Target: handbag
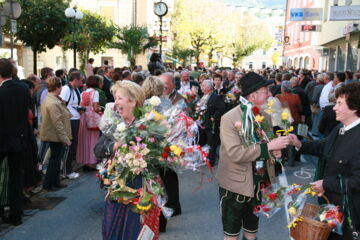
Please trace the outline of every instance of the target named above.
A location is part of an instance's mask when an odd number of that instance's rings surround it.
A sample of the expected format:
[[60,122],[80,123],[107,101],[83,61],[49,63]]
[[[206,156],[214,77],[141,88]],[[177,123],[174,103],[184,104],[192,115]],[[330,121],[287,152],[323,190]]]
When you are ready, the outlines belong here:
[[347,217],[346,219],[351,232],[352,232],[352,239],[355,240],[360,240],[360,231],[355,229],[355,227],[353,223],[353,220],[351,216],[350,206],[349,197],[351,193],[352,192],[348,190],[347,178],[345,181],[345,183],[344,184],[344,179],[342,175],[339,174],[338,177],[340,180],[340,185],[341,191],[343,194],[343,210],[344,214],[346,212]]
[[86,111],[84,112],[85,116],[85,120],[87,129],[93,130],[97,130],[99,129],[98,126],[100,122],[101,118],[101,115],[94,111],[93,104],[93,98],[95,93],[95,89],[92,93],[89,106],[86,106]]

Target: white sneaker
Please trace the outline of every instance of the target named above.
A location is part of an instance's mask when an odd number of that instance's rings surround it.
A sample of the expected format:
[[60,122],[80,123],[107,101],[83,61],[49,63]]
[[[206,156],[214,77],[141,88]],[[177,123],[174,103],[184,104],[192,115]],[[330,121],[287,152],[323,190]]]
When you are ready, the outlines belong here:
[[79,177],[79,173],[73,172],[67,175],[68,180],[69,179],[75,179]]

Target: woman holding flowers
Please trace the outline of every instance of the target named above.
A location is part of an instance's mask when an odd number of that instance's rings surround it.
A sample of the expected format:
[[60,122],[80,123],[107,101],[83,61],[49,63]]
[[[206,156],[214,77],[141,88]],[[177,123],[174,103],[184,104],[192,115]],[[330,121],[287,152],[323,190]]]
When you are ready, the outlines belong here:
[[[130,81],[126,81],[117,82],[111,89],[115,99],[115,103],[108,103],[105,110],[104,119],[108,116],[112,116],[108,123],[100,123],[109,125],[113,124],[115,128],[119,125],[128,128],[136,122],[134,111],[136,107],[142,107],[145,99],[144,92],[140,86]],[[141,229],[140,214],[136,213],[131,210],[132,206],[131,204],[118,203],[118,202],[107,200],[105,202],[103,224],[103,239],[112,240],[118,239],[131,240],[135,240],[137,239]],[[95,147],[95,155],[99,158],[110,158],[116,150],[120,148],[125,142],[117,141],[112,137],[107,134],[103,134],[99,140]],[[126,185],[133,188],[141,188],[142,178],[139,174],[134,180]]]
[[360,165],[359,156],[360,142],[358,139],[360,135],[360,83],[351,83],[340,87],[335,91],[336,99],[336,104],[333,108],[336,114],[336,120],[341,122],[326,138],[314,141],[299,141],[295,135],[291,135],[291,144],[298,148],[301,154],[309,154],[320,157],[317,166],[315,177],[315,182],[311,183],[313,190],[317,192],[318,196],[326,195],[331,203],[340,207],[344,214],[343,235],[341,236],[331,232],[329,239],[336,239],[351,240],[354,230],[359,233],[360,227]]

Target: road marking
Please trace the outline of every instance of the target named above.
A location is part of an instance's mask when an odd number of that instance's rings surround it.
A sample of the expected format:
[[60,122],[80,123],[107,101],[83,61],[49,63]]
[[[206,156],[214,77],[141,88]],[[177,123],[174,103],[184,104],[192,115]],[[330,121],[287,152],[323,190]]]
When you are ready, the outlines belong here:
[[313,175],[312,173],[316,172],[314,171],[316,170],[312,168],[308,168],[302,167],[300,171],[296,171],[294,172],[294,176],[300,178],[305,179],[309,179],[313,177]]

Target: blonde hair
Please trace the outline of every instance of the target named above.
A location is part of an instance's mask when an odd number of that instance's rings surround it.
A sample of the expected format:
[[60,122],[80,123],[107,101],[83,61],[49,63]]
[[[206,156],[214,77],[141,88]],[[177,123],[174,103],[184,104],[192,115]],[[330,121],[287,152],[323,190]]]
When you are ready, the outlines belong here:
[[56,90],[57,88],[61,88],[62,86],[62,84],[61,79],[55,76],[52,77],[47,80],[47,86],[48,92],[52,92]]
[[132,101],[136,101],[136,107],[142,107],[145,100],[145,95],[143,90],[142,87],[135,83],[131,81],[125,80],[121,81],[117,81],[111,88],[111,93],[115,96],[118,91],[120,91],[122,95]]
[[145,94],[145,98],[147,99],[153,96],[162,96],[164,91],[164,85],[160,78],[155,76],[150,76],[146,78],[142,85]]

